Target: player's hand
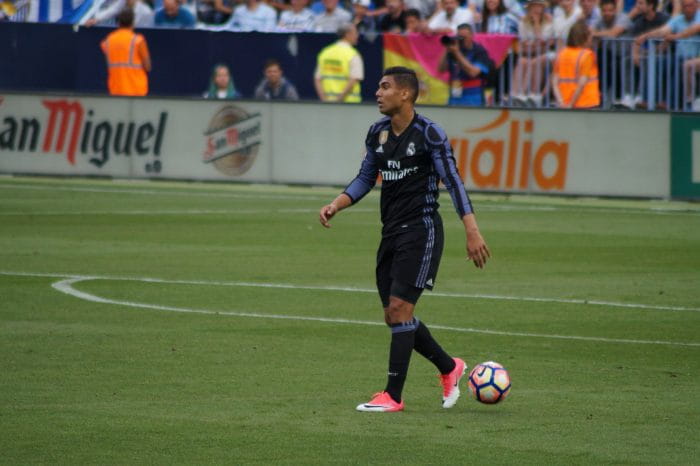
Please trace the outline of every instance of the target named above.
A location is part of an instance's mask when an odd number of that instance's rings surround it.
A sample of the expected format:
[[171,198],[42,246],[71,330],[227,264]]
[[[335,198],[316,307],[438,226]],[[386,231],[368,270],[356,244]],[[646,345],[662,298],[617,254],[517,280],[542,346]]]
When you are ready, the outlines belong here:
[[491,257],[490,251],[479,231],[475,231],[468,235],[467,244],[467,248],[468,260],[473,261],[475,266],[479,268],[483,268],[487,261],[487,259]]
[[319,215],[319,220],[322,225],[326,228],[330,228],[331,226],[329,223],[330,220],[338,211],[337,207],[333,204],[329,204],[321,208]]

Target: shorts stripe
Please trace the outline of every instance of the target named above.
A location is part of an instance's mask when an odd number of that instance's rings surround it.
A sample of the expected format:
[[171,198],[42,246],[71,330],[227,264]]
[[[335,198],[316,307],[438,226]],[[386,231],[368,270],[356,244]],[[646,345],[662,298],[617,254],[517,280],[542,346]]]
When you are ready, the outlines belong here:
[[423,221],[428,231],[428,239],[426,245],[426,247],[422,261],[420,271],[415,285],[420,288],[424,288],[428,272],[429,272],[431,263],[435,237],[435,230],[433,221],[431,217],[425,216]]

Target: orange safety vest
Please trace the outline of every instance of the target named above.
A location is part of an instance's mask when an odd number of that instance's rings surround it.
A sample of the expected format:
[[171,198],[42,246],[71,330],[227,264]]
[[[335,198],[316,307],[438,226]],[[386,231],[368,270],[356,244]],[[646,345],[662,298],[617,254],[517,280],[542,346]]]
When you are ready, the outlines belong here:
[[588,108],[600,106],[600,95],[598,79],[598,69],[595,55],[592,50],[586,48],[572,47],[567,47],[560,51],[557,57],[554,70],[558,77],[558,87],[564,103],[569,104],[578,85],[579,79],[584,76],[588,76],[589,80],[585,85],[578,99],[573,106],[575,108]]
[[106,56],[108,67],[108,87],[110,95],[143,96],[148,93],[148,78],[139,51],[142,47],[147,55],[148,51],[144,37],[140,34],[135,34],[132,29],[120,28],[111,33],[107,37],[101,44],[102,49]]

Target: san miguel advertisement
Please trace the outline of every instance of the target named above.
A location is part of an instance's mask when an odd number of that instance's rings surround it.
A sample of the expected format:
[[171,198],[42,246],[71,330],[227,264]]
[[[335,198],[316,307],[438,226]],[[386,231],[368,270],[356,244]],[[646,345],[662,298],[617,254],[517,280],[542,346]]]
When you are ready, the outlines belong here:
[[[173,99],[142,99],[37,95],[0,95],[0,173],[70,175],[344,185],[356,175],[363,155],[364,139],[369,126],[381,116],[373,105],[332,105],[319,103],[224,101]],[[670,196],[670,123],[668,115],[639,113],[573,112],[432,107],[420,107],[416,110],[441,125],[449,137],[460,173],[471,191],[655,197]]]
[[79,175],[122,177],[195,179],[238,179],[248,181],[269,181],[268,157],[257,157],[263,138],[263,125],[260,110],[217,102],[194,102],[147,99],[87,98],[71,96],[28,96],[4,95],[0,99],[0,173]]

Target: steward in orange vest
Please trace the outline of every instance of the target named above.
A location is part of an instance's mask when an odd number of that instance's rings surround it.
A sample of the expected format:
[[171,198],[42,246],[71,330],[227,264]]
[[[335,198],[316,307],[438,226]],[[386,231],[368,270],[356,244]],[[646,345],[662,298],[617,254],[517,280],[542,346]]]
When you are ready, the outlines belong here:
[[567,46],[558,53],[554,65],[552,81],[554,93],[560,108],[591,108],[600,106],[599,75],[595,53],[588,47],[591,36],[589,29],[585,22],[579,21],[572,26],[567,39]]
[[101,42],[101,47],[106,57],[108,69],[108,90],[111,95],[134,96],[145,96],[148,92],[148,78],[147,74],[151,69],[151,61],[145,38],[140,34],[136,34],[133,30],[134,14],[132,9],[126,8],[117,15],[118,29],[107,36],[105,40]]

